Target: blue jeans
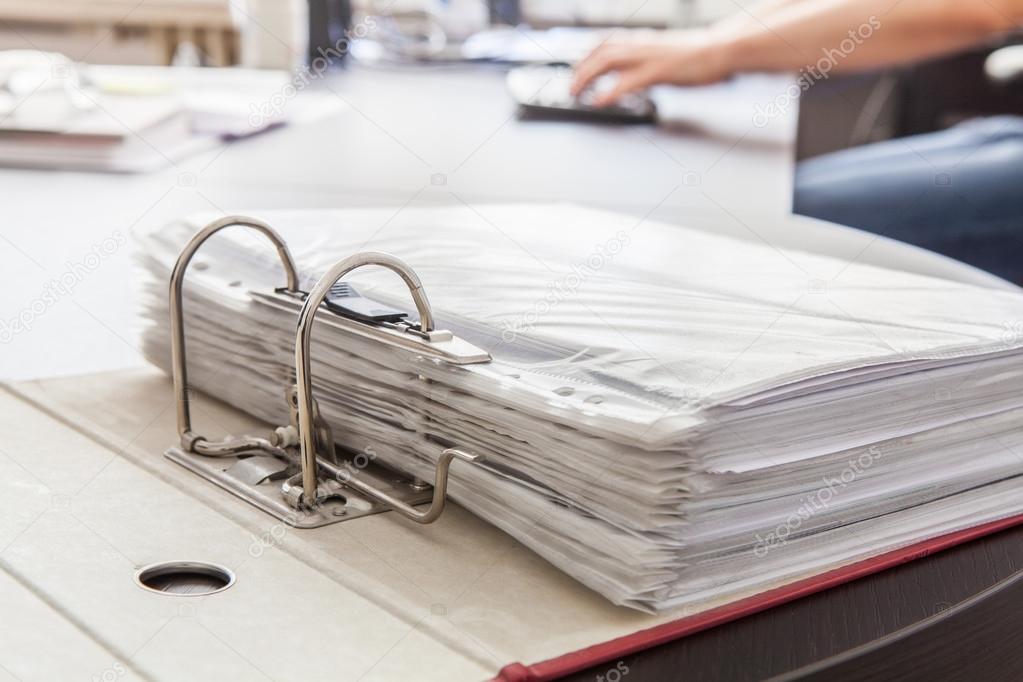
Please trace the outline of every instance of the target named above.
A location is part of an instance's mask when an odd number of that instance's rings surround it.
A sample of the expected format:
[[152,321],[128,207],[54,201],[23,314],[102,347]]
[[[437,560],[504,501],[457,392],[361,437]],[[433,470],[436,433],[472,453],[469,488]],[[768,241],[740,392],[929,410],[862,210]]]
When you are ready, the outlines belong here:
[[940,132],[897,139],[833,153],[801,162],[796,171],[794,212],[869,231],[942,253],[1017,283],[1023,283],[1023,117],[1001,116],[970,121]]

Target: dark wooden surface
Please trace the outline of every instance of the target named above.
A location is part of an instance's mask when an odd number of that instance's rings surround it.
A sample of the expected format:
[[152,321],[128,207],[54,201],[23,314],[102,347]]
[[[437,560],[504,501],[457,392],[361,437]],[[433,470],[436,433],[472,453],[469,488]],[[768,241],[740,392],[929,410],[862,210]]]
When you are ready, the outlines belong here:
[[575,682],[618,679],[610,670],[620,663],[629,671],[622,679],[628,682],[682,680],[689,681],[806,680],[946,680],[1023,681],[1023,574],[1017,574],[1023,567],[1023,529],[1011,529],[895,568],[615,662],[603,664],[565,679]]

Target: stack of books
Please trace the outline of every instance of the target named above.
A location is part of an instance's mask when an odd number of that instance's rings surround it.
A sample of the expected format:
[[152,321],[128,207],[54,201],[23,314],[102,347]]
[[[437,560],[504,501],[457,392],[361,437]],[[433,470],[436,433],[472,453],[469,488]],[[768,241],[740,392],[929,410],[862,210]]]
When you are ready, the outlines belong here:
[[60,55],[31,51],[0,51],[0,166],[115,172],[151,172],[173,165],[189,156],[287,124],[299,124],[321,119],[345,110],[344,103],[330,93],[306,91],[292,97],[280,95],[290,91],[292,76],[284,72],[229,68],[112,66],[76,65]]
[[179,97],[171,96],[110,96],[78,91],[52,90],[33,94],[13,104],[0,120],[0,164],[7,166],[58,168],[78,170],[141,171],[156,169],[169,164],[180,155],[180,149],[192,139],[191,117]]

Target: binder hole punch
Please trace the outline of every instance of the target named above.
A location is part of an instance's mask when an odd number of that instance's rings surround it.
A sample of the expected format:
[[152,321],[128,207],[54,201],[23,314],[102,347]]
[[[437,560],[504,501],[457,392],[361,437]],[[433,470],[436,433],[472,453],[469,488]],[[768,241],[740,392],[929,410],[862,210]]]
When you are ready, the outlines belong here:
[[[307,529],[391,510],[419,523],[431,523],[441,515],[445,506],[449,469],[454,460],[478,464],[483,458],[456,448],[446,448],[439,454],[432,485],[366,457],[336,448],[333,433],[321,414],[312,392],[310,347],[313,324],[321,310],[327,311],[320,323],[433,360],[460,365],[489,362],[491,355],[446,331],[435,328],[432,310],[421,281],[409,265],[389,254],[369,252],[356,254],[335,263],[307,294],[299,289],[297,269],[285,242],[267,223],[246,216],[230,216],[204,226],[185,246],[172,271],[169,292],[171,323],[172,372],[176,399],[179,446],[168,449],[165,456],[290,525]],[[192,431],[183,316],[183,277],[196,251],[215,233],[229,226],[247,227],[261,233],[275,246],[286,275],[286,285],[271,292],[253,292],[255,300],[296,315],[295,384],[284,387],[283,395],[289,408],[290,424],[274,428],[266,438],[246,436],[213,441]],[[406,284],[417,310],[418,321],[410,321],[407,313],[367,298],[340,279],[353,270],[368,265],[382,266],[398,275]],[[428,502],[430,506],[422,510],[415,507]]]

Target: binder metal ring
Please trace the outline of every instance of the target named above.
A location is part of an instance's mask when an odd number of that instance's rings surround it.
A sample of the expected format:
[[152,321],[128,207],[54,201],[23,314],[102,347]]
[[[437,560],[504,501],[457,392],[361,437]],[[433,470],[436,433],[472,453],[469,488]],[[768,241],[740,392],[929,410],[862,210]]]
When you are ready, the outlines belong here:
[[[430,304],[417,274],[402,260],[384,253],[359,253],[335,264],[316,284],[309,296],[299,289],[297,267],[283,239],[263,221],[243,216],[229,216],[208,224],[189,241],[174,266],[169,291],[172,367],[180,448],[170,448],[164,455],[290,524],[302,527],[314,527],[391,509],[423,525],[438,519],[445,506],[449,466],[454,459],[478,463],[484,458],[453,448],[444,449],[438,458],[432,495],[415,479],[405,481],[403,472],[367,466],[358,477],[349,475],[336,459],[332,432],[321,416],[312,394],[310,354],[312,323],[334,284],[350,271],[365,265],[380,265],[399,275],[407,285],[418,311],[419,323],[388,320],[375,323],[331,309],[332,326],[387,345],[418,353],[429,358],[461,365],[490,362],[490,354],[445,330],[436,330]],[[276,428],[268,438],[246,436],[212,441],[192,431],[187,373],[183,304],[184,275],[197,250],[216,232],[236,224],[262,233],[275,246],[286,273],[287,285],[270,293],[253,292],[253,300],[298,316],[294,359],[297,384],[286,389],[291,413],[291,425]],[[351,507],[344,487],[359,503]],[[430,501],[430,507],[420,512],[414,506]],[[222,463],[211,463],[209,458],[223,458]],[[295,515],[296,509],[304,509],[310,513]],[[285,478],[280,487],[273,482]]]
[[[367,265],[382,266],[399,275],[408,287],[416,306],[420,319],[420,331],[428,337],[434,330],[432,310],[421,281],[412,268],[399,258],[380,252],[365,252],[356,254],[336,263],[316,284],[306,299],[299,315],[296,338],[295,351],[301,456],[303,500],[306,505],[315,505],[318,480],[317,473],[318,469],[315,445],[314,414],[311,380],[311,333],[316,314],[334,284],[351,271]],[[449,447],[441,453],[436,467],[432,501],[428,510],[421,511],[353,477],[346,484],[383,503],[410,519],[422,524],[431,523],[439,517],[445,505],[448,471],[453,458],[476,463],[482,457]]]
[[183,291],[184,275],[195,253],[212,235],[227,227],[240,226],[253,229],[267,237],[276,248],[287,277],[285,292],[299,295],[297,268],[284,240],[265,222],[246,216],[235,215],[222,218],[207,225],[190,240],[176,261],[170,280],[169,293],[172,363],[172,372],[177,412],[177,424],[182,450],[214,457],[228,456],[255,450],[277,455],[281,451],[265,439],[252,437],[211,441],[192,431],[188,388],[183,308]]

